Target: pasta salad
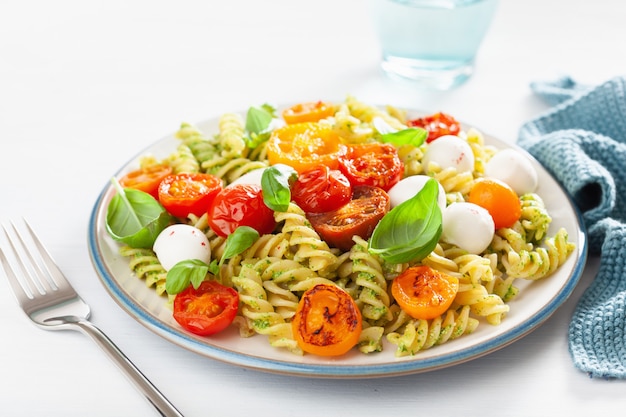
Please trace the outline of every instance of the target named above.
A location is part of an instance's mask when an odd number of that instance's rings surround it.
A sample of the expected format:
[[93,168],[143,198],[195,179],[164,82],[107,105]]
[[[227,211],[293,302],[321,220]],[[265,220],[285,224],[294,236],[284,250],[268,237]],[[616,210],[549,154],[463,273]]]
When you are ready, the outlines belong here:
[[273,346],[300,355],[339,356],[355,348],[366,354],[382,351],[385,340],[394,347],[396,356],[409,356],[473,332],[479,326],[499,325],[505,318],[518,291],[516,280],[534,281],[551,276],[575,249],[565,229],[550,230],[551,217],[537,190],[537,174],[526,156],[514,150],[486,145],[482,133],[474,128],[464,129],[454,117],[443,113],[414,117],[394,107],[379,108],[350,96],[341,102],[305,102],[280,110],[267,105],[251,107],[246,114],[226,113],[220,117],[217,132],[205,132],[185,122],[175,134],[179,145],[165,158],[143,155],[137,169],[113,180],[117,192],[107,208],[107,232],[120,243],[120,253],[129,260],[129,270],[171,304],[173,317],[182,328],[207,338],[230,326],[237,326],[242,337],[261,335]]

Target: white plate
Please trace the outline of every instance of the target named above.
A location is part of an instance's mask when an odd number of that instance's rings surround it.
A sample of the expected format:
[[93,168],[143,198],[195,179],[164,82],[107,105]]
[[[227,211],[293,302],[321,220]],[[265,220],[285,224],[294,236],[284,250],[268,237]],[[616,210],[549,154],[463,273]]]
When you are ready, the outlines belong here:
[[[510,311],[500,325],[494,326],[482,322],[475,332],[420,352],[414,356],[397,358],[394,354],[396,346],[386,343],[383,352],[366,355],[355,350],[341,357],[328,359],[310,355],[299,356],[270,346],[265,336],[257,335],[250,338],[241,338],[234,327],[211,338],[198,337],[182,329],[173,319],[164,297],[159,296],[131,273],[127,259],[119,255],[119,244],[111,239],[105,230],[106,208],[115,191],[110,184],[106,186],[97,200],[90,217],[88,234],[90,256],[101,281],[114,300],[131,316],[160,336],[184,348],[204,356],[239,366],[264,371],[299,376],[337,378],[354,378],[392,376],[428,371],[461,363],[487,354],[514,342],[529,333],[551,316],[568,298],[581,276],[587,256],[587,244],[580,215],[560,186],[540,164],[532,160],[539,175],[539,187],[536,192],[542,197],[553,219],[550,230],[551,234],[559,227],[565,227],[577,248],[555,274],[537,282],[515,281],[521,292],[510,304]],[[114,175],[119,176],[137,167],[138,156],[148,153],[163,159],[175,150],[178,140],[171,135],[158,141],[135,157]],[[204,132],[217,133],[217,118],[196,125]],[[511,146],[485,134],[485,141],[502,149]]]

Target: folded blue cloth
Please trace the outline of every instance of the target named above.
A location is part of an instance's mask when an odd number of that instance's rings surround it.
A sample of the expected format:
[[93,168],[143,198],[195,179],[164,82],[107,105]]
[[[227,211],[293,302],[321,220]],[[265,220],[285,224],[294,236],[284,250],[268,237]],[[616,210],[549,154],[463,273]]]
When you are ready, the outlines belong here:
[[600,266],[597,274],[578,302],[569,329],[569,350],[575,366],[593,377],[626,379],[626,145],[626,80],[620,76],[595,87],[582,86],[570,78],[563,78],[554,82],[532,84],[531,89],[554,108],[523,125],[519,133],[518,144],[527,150],[549,170],[568,192],[581,212],[588,234],[589,254],[600,254]]

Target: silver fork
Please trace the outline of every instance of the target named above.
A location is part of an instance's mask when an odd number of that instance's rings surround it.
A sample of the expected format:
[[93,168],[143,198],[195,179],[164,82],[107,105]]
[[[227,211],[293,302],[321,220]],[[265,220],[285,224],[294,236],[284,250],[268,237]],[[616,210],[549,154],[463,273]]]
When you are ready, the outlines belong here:
[[0,248],[0,259],[18,303],[30,319],[39,327],[48,330],[78,330],[91,337],[126,374],[138,389],[163,417],[183,416],[105,334],[88,320],[90,313],[90,308],[79,296],[64,276],[28,223],[24,220],[31,241],[37,248],[30,251],[26,240],[16,225],[11,223],[13,233],[9,233],[6,227],[2,226],[21,272],[20,276],[16,273],[4,251]]

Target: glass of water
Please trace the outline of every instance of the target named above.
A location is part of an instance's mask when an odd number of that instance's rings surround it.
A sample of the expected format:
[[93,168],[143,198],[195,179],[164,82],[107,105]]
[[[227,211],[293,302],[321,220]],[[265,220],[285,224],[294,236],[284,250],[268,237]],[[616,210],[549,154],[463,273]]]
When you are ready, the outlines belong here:
[[466,81],[473,72],[475,56],[490,26],[497,7],[497,0],[370,0],[372,13],[382,48],[382,58],[381,67],[389,77],[408,80],[427,88],[445,90],[452,88]]

